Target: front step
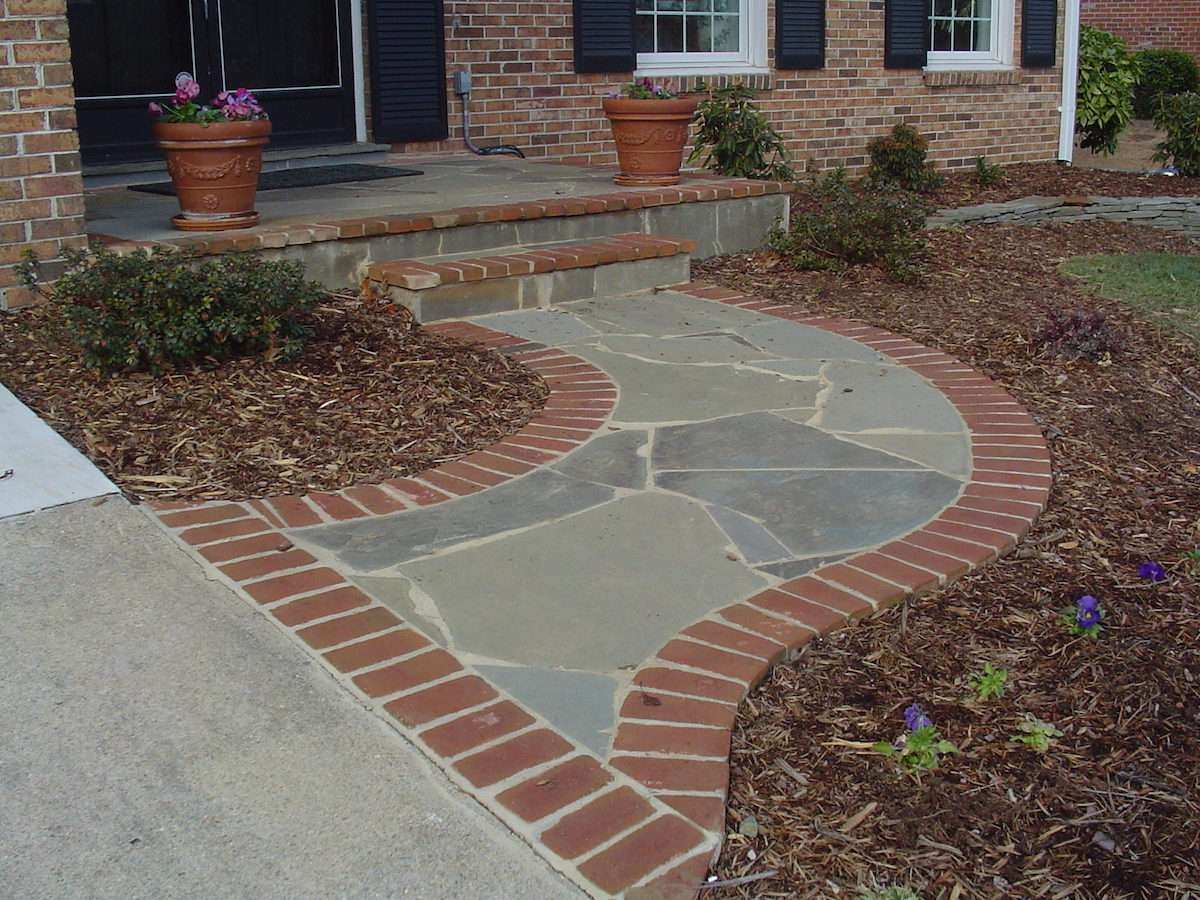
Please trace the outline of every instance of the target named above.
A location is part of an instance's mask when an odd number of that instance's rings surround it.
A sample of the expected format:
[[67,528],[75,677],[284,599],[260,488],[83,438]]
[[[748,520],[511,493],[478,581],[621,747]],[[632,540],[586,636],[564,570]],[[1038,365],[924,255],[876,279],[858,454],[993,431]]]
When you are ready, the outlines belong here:
[[371,264],[366,275],[375,288],[411,310],[419,321],[424,322],[548,306],[553,304],[602,296],[617,296],[689,281],[693,241],[631,232],[582,242],[496,249],[484,255],[431,257],[424,259],[404,259]]

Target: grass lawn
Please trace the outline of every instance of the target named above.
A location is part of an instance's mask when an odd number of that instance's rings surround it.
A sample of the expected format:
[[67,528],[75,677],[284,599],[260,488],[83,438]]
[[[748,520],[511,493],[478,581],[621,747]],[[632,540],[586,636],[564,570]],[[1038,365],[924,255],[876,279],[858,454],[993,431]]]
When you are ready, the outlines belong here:
[[1138,253],[1127,255],[1088,255],[1069,260],[1062,266],[1065,273],[1082,277],[1097,285],[1101,296],[1128,304],[1154,320],[1169,324],[1200,342],[1200,258],[1166,253]]

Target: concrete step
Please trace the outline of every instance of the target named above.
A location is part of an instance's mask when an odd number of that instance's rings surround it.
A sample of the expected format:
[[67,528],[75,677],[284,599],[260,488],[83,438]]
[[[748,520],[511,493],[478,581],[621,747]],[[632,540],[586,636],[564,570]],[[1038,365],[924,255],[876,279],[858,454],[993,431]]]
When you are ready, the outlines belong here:
[[604,296],[617,296],[687,282],[690,277],[690,260],[696,244],[691,240],[638,233],[625,233],[585,241],[496,248],[483,253],[446,255],[371,263],[366,276],[375,288],[411,310],[421,322],[548,306],[558,303]]

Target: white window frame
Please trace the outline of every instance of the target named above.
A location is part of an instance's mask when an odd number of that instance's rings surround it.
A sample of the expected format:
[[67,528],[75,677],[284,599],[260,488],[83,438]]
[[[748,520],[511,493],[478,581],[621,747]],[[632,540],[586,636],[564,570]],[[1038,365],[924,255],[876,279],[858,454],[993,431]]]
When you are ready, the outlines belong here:
[[1013,68],[1013,53],[1015,22],[1015,0],[992,0],[992,10],[991,51],[982,52],[960,51],[929,51],[925,71],[973,71],[1008,70]]
[[737,53],[723,52],[695,53],[638,53],[635,77],[658,77],[670,75],[764,74],[769,72],[767,65],[767,0],[740,0],[739,18],[741,51]]

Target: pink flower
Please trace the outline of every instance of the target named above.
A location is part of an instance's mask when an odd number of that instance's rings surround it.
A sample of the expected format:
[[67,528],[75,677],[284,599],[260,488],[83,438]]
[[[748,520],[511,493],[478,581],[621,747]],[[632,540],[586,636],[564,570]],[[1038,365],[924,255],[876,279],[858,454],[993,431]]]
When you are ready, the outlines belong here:
[[227,119],[235,120],[240,119],[249,119],[263,115],[263,110],[255,97],[248,89],[239,88],[234,91],[222,91],[214,99],[214,104]]
[[158,102],[150,102],[148,106],[149,114],[154,117],[161,117],[163,114],[163,108]]
[[176,104],[185,104],[191,101],[200,94],[200,86],[188,72],[181,72],[176,76],[175,83],[176,89],[175,98]]

